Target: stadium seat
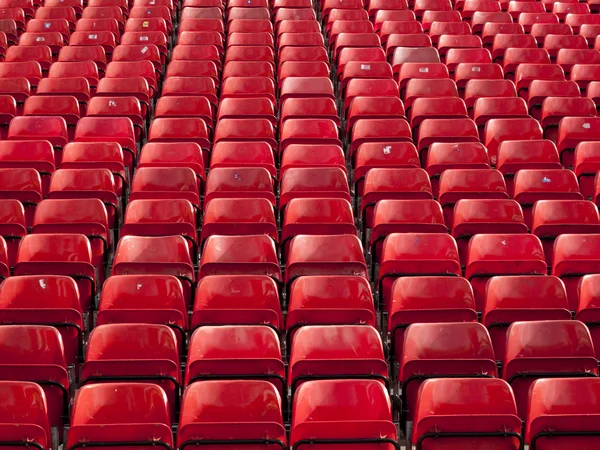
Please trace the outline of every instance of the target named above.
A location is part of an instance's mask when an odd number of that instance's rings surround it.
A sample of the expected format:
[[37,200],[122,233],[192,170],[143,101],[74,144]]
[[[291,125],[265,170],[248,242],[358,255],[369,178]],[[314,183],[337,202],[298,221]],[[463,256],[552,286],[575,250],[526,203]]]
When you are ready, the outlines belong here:
[[543,244],[547,262],[549,267],[553,267],[553,245],[556,238],[560,235],[565,233],[574,234],[583,234],[599,232],[598,213],[597,207],[592,202],[584,200],[540,200],[535,203],[532,212],[532,222],[531,231],[541,239]]
[[531,81],[528,88],[528,106],[530,114],[537,119],[541,119],[541,108],[544,100],[549,97],[577,97],[581,94],[579,88],[575,82],[562,80],[541,80],[539,79]]
[[364,187],[362,191],[360,207],[362,225],[366,228],[372,228],[373,224],[373,211],[378,201],[386,199],[400,199],[404,200],[429,199],[433,199],[429,178],[427,174],[423,169],[417,168],[373,168],[366,173],[364,181]]
[[280,343],[276,332],[268,327],[259,325],[245,326],[203,326],[195,330],[190,338],[188,360],[185,375],[185,385],[189,386],[197,382],[203,382],[207,380],[232,379],[259,379],[271,382],[281,395],[285,385],[285,370],[281,355]]
[[203,277],[198,283],[191,320],[191,330],[204,326],[219,325],[265,325],[278,332],[284,328],[283,319],[279,297],[279,290],[276,282],[272,278],[262,275],[216,275]]
[[539,122],[531,118],[501,119],[492,119],[487,122],[484,131],[484,144],[488,150],[490,161],[494,166],[496,162],[498,145],[506,140],[523,140],[542,139],[542,130]]
[[[497,379],[463,378],[454,379],[442,378],[442,379],[425,380],[418,394],[412,441],[417,450],[436,448],[446,446],[450,448],[454,446],[495,447],[500,446],[507,450],[516,450],[523,447],[524,443],[521,434],[522,424],[518,414],[514,395],[510,387],[505,381]],[[467,427],[465,421],[469,422]]]
[[558,132],[557,145],[563,166],[570,167],[574,164],[574,152],[576,147],[580,142],[589,141],[595,141],[600,140],[596,133],[600,124],[600,118],[596,117],[565,117],[559,122]]
[[537,236],[525,234],[483,234],[472,237],[469,245],[465,275],[473,288],[478,313],[483,310],[485,298],[485,291],[487,282],[492,276],[513,275],[544,275],[548,272],[541,241]]
[[538,320],[571,320],[571,313],[565,287],[559,278],[552,276],[521,276],[496,276],[489,279],[486,291],[482,315],[482,323],[488,328],[494,348],[496,359],[500,361],[506,350],[506,332],[511,323],[516,322]]
[[513,198],[520,203],[523,209],[526,224],[531,229],[533,221],[532,209],[538,200],[584,200],[579,191],[579,188],[575,174],[571,171],[560,169],[532,169],[524,168],[516,173],[514,177],[514,183]]
[[[0,375],[3,381],[29,381],[34,382],[42,388],[47,405],[47,417],[50,427],[55,428],[58,433],[69,417],[70,391],[70,383],[61,336],[58,330],[52,326],[38,325],[2,325],[0,329],[0,336],[2,343],[0,347],[1,362],[0,367]],[[48,443],[51,447],[52,438],[48,435]],[[13,434],[17,427],[11,427]],[[18,406],[13,404],[13,411]]]
[[579,321],[563,320],[549,320],[545,321],[515,322],[507,330],[506,352],[503,358],[503,371],[502,378],[510,384],[514,392],[517,406],[520,417],[525,417],[527,410],[528,395],[530,387],[535,380],[541,378],[598,377],[598,367],[590,334],[586,326]]
[[[33,275],[25,276],[9,277],[0,287],[0,325],[44,325],[55,326],[61,335],[65,353],[65,358],[67,365],[75,365],[82,361],[84,324],[77,285],[71,277],[56,275]],[[43,291],[43,297],[39,293]]]
[[164,390],[173,415],[179,405],[180,391],[180,384],[179,355],[176,336],[173,330],[166,325],[158,324],[139,324],[108,324],[95,327],[90,334],[86,347],[85,361],[81,370],[81,382],[82,386],[110,381],[128,383],[150,381]]
[[196,209],[200,209],[200,194],[198,188],[198,182],[196,173],[190,167],[142,167],[135,171],[131,186],[130,200],[145,199],[179,199],[188,200]]
[[329,448],[332,443],[336,445],[358,445],[364,450],[381,449],[390,450],[398,447],[396,426],[392,423],[391,404],[385,385],[376,380],[317,380],[302,384],[295,394],[292,409],[292,418],[290,439],[291,449],[301,450],[309,444],[316,449]]
[[521,207],[515,200],[497,199],[462,199],[455,203],[453,222],[451,233],[457,243],[461,264],[466,264],[470,239],[475,235],[484,234],[527,234],[528,228],[524,221]]
[[31,445],[40,448],[52,448],[52,436],[48,418],[47,401],[42,388],[35,383],[24,381],[0,381],[0,396],[2,407],[0,414],[2,425],[2,443],[6,445],[10,443],[17,446]]
[[393,233],[388,235],[384,241],[379,262],[378,291],[380,296],[379,300],[384,309],[389,311],[393,283],[396,279],[406,276],[461,276],[461,271],[456,243],[450,235],[439,233],[420,233]]
[[166,325],[174,331],[179,345],[180,352],[185,350],[185,335],[188,328],[188,322],[183,287],[181,283],[175,276],[155,274],[151,275],[139,274],[137,275],[114,275],[108,278],[104,284],[102,289],[96,321],[97,326],[108,324],[132,324],[137,323]]
[[239,442],[244,445],[253,444],[278,445],[282,448],[286,448],[286,435],[282,418],[282,399],[276,388],[267,381],[259,380],[209,380],[194,383],[187,388],[183,397],[181,415],[177,435],[178,447],[182,449],[209,441],[217,445],[223,443],[235,445]]
[[158,237],[136,236],[125,236],[120,239],[117,245],[111,275],[153,274],[172,275],[176,276],[182,284],[187,305],[191,305],[192,299],[192,292],[195,285],[195,275],[193,261],[190,257],[187,241],[181,236],[162,236]]
[[117,196],[114,177],[110,170],[105,168],[77,168],[75,169],[61,169],[55,172],[52,177],[49,188],[48,198],[55,199],[99,199],[104,203],[108,216],[108,220],[109,228],[113,229],[118,227],[119,203]]
[[595,379],[560,378],[556,379],[537,380],[531,386],[527,411],[527,421],[525,425],[525,437],[531,448],[540,450],[548,448],[549,441],[554,445],[572,444],[575,442],[579,445],[596,445],[597,437],[597,427],[596,418],[598,414],[598,407],[594,399],[598,391],[599,381]]
[[[74,400],[70,427],[65,448],[72,449],[80,447],[86,443],[101,446],[127,446],[133,444],[145,446],[159,445],[164,448],[172,448],[173,442],[169,404],[165,393],[158,385],[147,383],[112,383],[108,382],[84,386],[78,390]],[[107,429],[112,431],[107,434]]]
[[368,281],[363,277],[351,275],[345,276],[308,275],[300,277],[293,281],[290,287],[288,312],[286,322],[288,349],[298,329],[308,325],[366,325],[374,327],[376,318],[372,292]]
[[[487,329],[479,323],[417,323],[409,325],[404,332],[404,339],[398,379],[401,386],[403,402],[402,406],[403,420],[412,422],[417,408],[417,399],[419,388],[427,379],[448,377],[453,378],[476,378],[483,377],[488,378],[497,376],[497,368],[491,339]],[[438,342],[438,338],[443,335],[449,337],[442,342]]]
[[23,140],[27,141],[34,140],[44,140],[48,141],[53,145],[55,152],[55,160],[57,165],[60,165],[63,147],[68,143],[67,123],[62,117],[56,116],[49,116],[31,117],[20,116],[11,120],[8,131],[8,140]]
[[298,388],[310,380],[335,379],[351,378],[356,379],[374,379],[388,385],[388,367],[384,356],[381,338],[375,328],[362,325],[312,325],[299,328],[294,335],[290,350],[290,362],[288,371],[287,382],[294,396]]
[[594,199],[595,187],[594,181],[599,170],[597,155],[598,143],[594,142],[581,142],[576,147],[575,152],[574,171],[577,177],[581,193],[585,199]]

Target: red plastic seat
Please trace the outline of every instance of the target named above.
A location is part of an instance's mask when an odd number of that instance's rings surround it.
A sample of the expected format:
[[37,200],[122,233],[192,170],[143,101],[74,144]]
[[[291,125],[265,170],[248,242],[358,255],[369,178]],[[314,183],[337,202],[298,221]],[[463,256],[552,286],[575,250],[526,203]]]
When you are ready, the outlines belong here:
[[[239,442],[249,442],[253,443],[286,446],[286,436],[282,418],[282,401],[277,389],[265,380],[212,380],[193,383],[186,391],[183,397],[181,416],[177,437],[178,445],[182,450],[199,442],[211,441],[217,444],[226,442],[235,445]],[[228,430],[236,430],[233,434]]]
[[441,174],[439,182],[439,194],[438,199],[443,209],[446,224],[450,230],[453,222],[453,209],[455,204],[458,200],[471,198],[478,199],[506,199],[508,196],[505,183],[501,173],[495,170],[465,169],[448,169]]
[[273,205],[265,198],[242,199],[228,198],[218,198],[212,200],[206,204],[204,211],[201,239],[203,243],[210,235],[253,235],[264,234],[270,236],[276,242],[278,241],[277,230]]
[[344,443],[336,445],[356,445],[365,450],[382,449],[389,450],[397,446],[397,431],[391,416],[391,403],[385,386],[377,380],[351,380],[320,380],[303,384],[295,394],[292,407],[292,418],[290,440],[291,448],[300,450],[309,440],[316,450],[322,450],[331,447],[331,441]]
[[531,387],[527,412],[526,435],[527,442],[531,442],[531,447],[540,450],[547,449],[550,441],[555,445],[571,444],[574,440],[582,445],[597,445],[597,425],[598,409],[593,400],[598,391],[599,383],[597,379],[561,379],[536,380]]
[[338,129],[335,122],[329,119],[289,119],[283,123],[279,131],[279,153],[281,154],[289,145],[298,144],[323,144],[342,145],[338,137]]
[[384,22],[389,21],[416,21],[415,13],[411,10],[381,10],[376,13],[373,21],[374,31],[378,34]]
[[474,79],[468,81],[465,86],[464,98],[468,111],[472,111],[474,103],[478,98],[485,97],[516,97],[517,95],[515,86],[513,82],[509,80],[495,79]]
[[506,336],[508,326],[514,322],[538,320],[571,320],[571,314],[565,286],[559,278],[552,276],[497,276],[490,279],[487,286],[482,316],[482,322],[488,329],[493,343],[494,351],[497,361],[502,358],[506,350]]
[[446,233],[418,233],[396,233],[390,234],[385,238],[381,252],[378,281],[380,297],[380,303],[386,311],[390,311],[392,287],[395,280],[406,276],[461,276],[461,271],[457,246],[453,238]]
[[170,200],[177,199],[186,200],[190,202],[195,208],[199,208],[200,203],[199,186],[197,176],[193,169],[184,165],[158,167],[151,165],[146,167],[140,168],[135,172],[131,186],[130,200],[143,199],[166,199]]
[[224,275],[245,274],[266,275],[278,281],[282,279],[276,255],[274,240],[265,235],[227,236],[218,236],[214,235],[208,237],[204,244],[204,248],[200,265],[199,278],[209,275]]
[[[474,121],[468,118],[453,118],[428,118],[422,121],[419,126],[417,139],[418,139],[417,147],[419,151],[421,161],[425,162],[427,158],[427,154],[429,146],[439,142],[443,143],[448,142],[454,143],[465,142],[479,142],[477,127]],[[466,109],[464,111],[466,117]]]
[[398,199],[402,200],[417,199],[433,199],[428,175],[423,169],[403,168],[373,168],[366,173],[364,181],[364,188],[362,192],[360,209],[361,215],[361,221],[364,227],[368,228],[372,228],[373,224],[373,213],[375,206],[380,200],[389,199]]
[[395,361],[401,362],[403,358],[403,352],[404,338],[407,327],[414,323],[440,323],[463,322],[461,323],[477,322],[477,315],[471,286],[464,278],[444,276],[404,276],[396,280],[392,286],[388,320],[388,329],[391,334],[391,347],[390,352]]
[[209,174],[207,178],[205,193],[205,204],[216,198],[267,198],[275,207],[275,200],[273,180],[268,170],[263,167],[218,167],[210,170]]
[[[13,169],[34,169],[39,172],[41,183],[41,193],[47,196],[50,178],[55,170],[55,155],[54,150],[50,142],[42,140],[30,141],[6,141],[0,142],[0,168]],[[25,204],[26,210],[32,205]]]
[[424,98],[459,97],[457,88],[455,83],[453,80],[446,78],[435,79],[419,78],[414,78],[407,82],[404,94],[404,106],[408,115],[410,110],[415,99],[420,98]]
[[[189,200],[173,198],[163,199],[138,199],[130,201],[126,209],[120,236],[134,235],[139,236],[157,236],[180,235],[186,239],[190,248],[190,256],[193,258],[197,250],[197,234],[196,229],[197,221],[196,212],[193,205]],[[135,197],[142,196],[139,192],[135,192]],[[140,188],[136,184],[134,180],[133,187]]]
[[515,78],[515,74],[520,64],[550,64],[550,57],[548,51],[542,48],[509,48],[504,51],[503,68],[506,78],[511,80]]
[[397,83],[391,78],[385,79],[363,78],[355,78],[348,81],[345,87],[344,102],[344,111],[347,112],[349,107],[352,105],[354,99],[367,96],[374,97],[399,97]]
[[334,379],[338,378],[367,379],[374,379],[386,384],[388,379],[388,368],[383,351],[383,344],[377,330],[373,327],[361,325],[312,325],[303,327],[296,331],[290,349],[290,362],[288,371],[287,382],[292,391],[292,396],[302,384],[314,379]]
[[255,119],[246,118],[242,119],[221,119],[217,124],[214,140],[215,146],[224,144],[229,145],[237,143],[248,143],[254,141],[263,141],[269,144],[274,153],[276,149],[276,142],[274,138],[274,132],[273,125],[267,118]]
[[336,145],[327,145],[323,144],[317,145],[307,145],[293,144],[288,146],[281,156],[280,171],[280,178],[289,168],[300,167],[316,167],[320,166],[329,167],[337,167],[346,172],[345,159],[342,148]]
[[80,117],[80,109],[78,101],[76,97],[66,96],[33,96],[26,100],[23,109],[23,116],[56,116],[61,117],[66,120],[67,125],[72,131]]
[[[502,380],[494,379],[465,378],[451,379],[442,379],[425,380],[418,394],[412,442],[418,450],[457,445],[461,448],[469,445],[477,447],[498,446],[508,450],[516,450],[524,445],[521,435],[522,424],[517,412],[514,396],[509,385]],[[432,429],[441,430],[432,433]],[[469,425],[465,426],[467,420]]]
[[[436,27],[432,24],[435,22],[439,22],[439,24],[448,23],[462,23],[462,18],[460,12],[456,10],[446,10],[442,11],[438,10],[425,10],[422,15],[421,20],[422,25],[425,32],[429,32]],[[446,34],[454,34],[452,33],[443,33]],[[414,16],[411,20],[415,20]]]
[[451,233],[457,242],[461,264],[466,265],[469,243],[472,237],[477,234],[525,234],[529,231],[524,221],[522,209],[516,201],[504,199],[462,199],[457,202],[454,208],[453,223]]
[[297,235],[291,241],[286,265],[285,280],[286,284],[301,276],[312,275],[359,275],[367,278],[367,268],[360,240],[356,236],[350,235]]
[[[288,98],[285,102],[281,102],[280,121],[282,124],[289,119],[305,119],[316,118],[332,120],[339,126],[340,122],[335,101],[331,98],[323,97],[310,97],[301,98]],[[260,103],[254,99],[252,101],[252,110],[260,108]],[[219,113],[223,110],[225,101],[222,101]],[[268,117],[275,121],[275,116],[274,112]],[[272,107],[272,104],[269,104],[269,111]]]
[[583,64],[590,65],[595,65],[600,64],[600,51],[593,49],[584,49],[562,48],[557,52],[556,63],[559,64],[564,70],[566,75],[568,76],[575,65]]
[[404,64],[409,63],[441,63],[437,49],[430,47],[415,48],[405,47],[397,47],[394,51],[391,63],[394,76],[400,73]]
[[195,285],[195,275],[192,260],[190,256],[187,241],[181,236],[163,236],[157,237],[135,236],[125,236],[119,240],[115,254],[112,270],[112,275],[146,274],[159,274],[176,276],[182,284],[187,305],[191,304],[193,286]]
[[[230,61],[224,67],[222,77],[224,80],[230,77],[268,77],[274,79],[274,67],[269,62],[263,61]],[[320,70],[326,69],[325,70],[328,74],[328,67],[326,63],[294,62],[288,62],[280,66],[280,74],[283,74],[283,67],[303,65],[303,67],[307,65],[311,66],[316,63]],[[297,71],[293,71],[295,76]],[[318,65],[323,63],[323,66]]]
[[[402,357],[400,362],[399,381],[401,385],[403,402],[402,409],[403,415],[406,420],[413,421],[418,407],[417,400],[419,389],[427,379],[436,378],[470,378],[487,377],[497,377],[497,369],[491,340],[488,331],[481,323],[456,323],[418,323],[409,325],[404,334]],[[449,336],[442,342],[437,342],[440,335]]]
[[20,168],[16,170],[12,168],[0,168],[1,181],[0,182],[0,196],[5,199],[14,199],[20,201],[24,207],[26,224],[29,226],[33,223],[33,216],[38,203],[42,201],[42,183],[40,175],[36,169],[30,168]]
[[210,145],[207,126],[205,121],[201,118],[195,118],[191,117],[183,118],[179,117],[173,118],[160,117],[162,118],[155,118],[152,122],[148,134],[148,142],[195,142],[204,149],[208,149]]
[[[99,97],[134,97],[140,102],[142,118],[147,118],[150,107],[151,90],[146,79],[142,77],[134,77],[132,78],[104,78],[99,81],[95,95]],[[40,89],[43,84],[44,79],[40,84]]]
[[503,61],[504,54],[508,48],[537,48],[537,44],[534,37],[530,35],[520,34],[496,34],[493,40],[492,55],[494,62]]
[[514,19],[518,20],[519,16],[523,13],[545,13],[546,9],[543,3],[532,2],[522,1],[509,1],[507,11]]
[[566,15],[565,20],[565,24],[571,26],[575,34],[579,33],[580,27],[585,24],[600,24],[600,20],[597,16],[597,14],[588,14],[572,13]]
[[[577,232],[580,230],[575,230],[575,234],[563,234],[557,237],[554,246],[554,255],[552,269],[552,274],[561,278],[565,284],[571,309],[577,311],[578,297],[578,285],[581,277],[587,274],[591,274],[600,273],[598,262],[597,251],[599,242],[596,234],[581,234]],[[570,230],[564,230],[570,233]],[[597,230],[587,231],[594,232]]]
[[589,47],[599,49],[595,45],[597,36],[600,29],[600,24],[584,24],[580,26],[579,35],[585,37]]
[[32,382],[20,381],[1,381],[0,386],[0,396],[3,400],[0,415],[3,424],[2,441],[22,444],[28,442],[32,445],[48,448],[52,446],[52,436],[48,419],[47,402],[43,389],[38,385]]
[[113,249],[109,232],[108,217],[105,205],[98,199],[47,199],[39,203],[36,209],[31,233],[35,234],[44,233],[81,233],[89,238],[93,265],[100,268],[99,280],[103,282],[105,265],[108,261],[109,250]]
[[6,62],[16,62],[35,61],[39,63],[43,72],[47,72],[53,62],[51,49],[47,46],[37,45],[39,46],[10,46],[6,52],[5,59]]
[[[42,388],[47,405],[47,420],[52,428],[59,428],[64,425],[63,417],[68,417],[68,407],[70,400],[70,385],[61,336],[57,329],[50,326],[36,325],[6,325],[0,327],[0,334],[3,344],[0,348],[2,359],[0,366],[0,373],[3,380],[18,381],[33,381]],[[29,437],[38,435],[42,429],[26,429]],[[7,436],[3,433],[3,438],[16,434],[16,427],[12,424],[11,431],[6,430]],[[48,445],[51,446],[52,437],[48,436]],[[17,408],[16,404],[11,408]]]
[[64,47],[60,50],[58,60],[60,62],[72,62],[93,61],[97,67],[100,74],[105,72],[107,62],[106,53],[103,47],[99,45],[76,46],[70,45],[71,46]]
[[536,41],[538,45],[542,46],[547,35],[572,35],[573,31],[570,26],[563,23],[534,23],[531,27],[530,34],[535,37]]
[[591,81],[592,82],[598,80],[598,75],[600,72],[600,64],[575,64],[571,69],[570,80],[576,82],[580,88],[583,94],[585,94],[587,88]]
[[152,98],[157,91],[157,83],[155,70],[153,64],[149,61],[138,61],[134,64],[122,61],[117,61],[113,62],[110,62],[107,66],[105,78],[136,78],[141,77],[146,79],[150,88]]
[[506,140],[523,140],[542,139],[542,130],[538,121],[531,118],[520,118],[518,119],[492,119],[487,122],[484,131],[484,144],[488,150],[490,160],[493,166],[496,162],[498,145]]
[[[166,64],[167,48],[167,40],[165,35],[159,31],[152,32],[128,32],[122,36],[121,43],[125,45],[151,44],[156,46],[160,53],[162,63]],[[181,36],[178,42],[181,45]],[[222,52],[222,41],[220,49]]]
[[503,361],[503,379],[509,382],[515,394],[516,401],[520,416],[524,417],[526,413],[529,389],[534,381],[539,378],[543,378],[546,373],[555,378],[597,376],[598,372],[597,362],[594,356],[594,349],[588,329],[582,322],[566,320],[564,321],[551,321],[517,322],[512,324],[507,331],[507,346]]
[[400,89],[400,94],[402,98],[405,98],[404,92],[407,84],[410,80],[415,78],[420,79],[440,79],[449,78],[449,73],[447,68],[444,64],[438,63],[406,63],[402,65],[397,78]]
[[268,143],[263,141],[251,141],[249,142],[221,142],[214,146],[211,155],[211,170],[215,168],[242,168],[246,167],[261,168],[267,169],[274,179],[277,173],[273,151]]
[[525,215],[525,223],[531,228],[533,220],[532,213],[532,208],[538,200],[584,200],[579,191],[579,188],[575,174],[571,171],[565,171],[561,169],[531,170],[519,170],[514,177],[514,188],[513,197],[522,205]]
[[583,97],[572,97],[568,98],[562,97],[547,97],[543,102],[541,114],[541,124],[546,139],[556,140],[557,129],[560,121],[563,117],[593,117],[597,115],[595,103],[590,99]]
[[576,146],[575,154],[574,171],[577,177],[579,184],[580,190],[584,198],[590,199],[590,198],[594,199],[595,189],[595,181],[596,175],[600,168],[598,164],[598,143],[594,142],[581,142]]
[[[471,36],[471,28],[468,23],[460,21],[435,21],[430,23],[430,27],[428,31],[430,37],[433,44],[439,47],[441,42],[450,40],[458,44],[462,38],[458,36]],[[465,42],[476,42],[478,39],[466,38]],[[451,38],[444,38],[445,35],[449,35],[454,36]],[[479,40],[479,46],[481,46],[481,40]]]
[[[152,435],[153,441],[164,447],[173,447],[173,437],[170,429],[171,423],[170,405],[163,389],[156,385],[148,383],[112,383],[108,382],[85,386],[79,389],[75,397],[70,428],[67,441],[66,448],[71,449],[79,447],[84,443],[89,443],[104,447],[114,445],[130,445],[136,442],[146,442],[147,436]],[[111,429],[111,433],[106,433],[107,429]]]
[[116,142],[120,144],[124,152],[125,160],[125,165],[132,170],[137,159],[137,147],[133,122],[128,117],[86,117],[79,120],[75,132],[75,142]]
[[26,32],[29,33],[39,34],[52,33],[60,33],[65,43],[69,41],[70,29],[69,22],[65,19],[43,19],[35,18],[28,21],[26,25]]
[[353,127],[357,120],[364,119],[393,118],[405,118],[404,107],[399,97],[395,96],[377,97],[379,96],[357,96],[352,101],[347,112],[346,132],[350,134]]
[[13,267],[15,263],[19,244],[22,238],[27,235],[27,225],[25,219],[25,210],[21,202],[15,199],[4,199],[0,201],[0,236],[4,239],[6,247],[6,254],[7,260],[3,262],[9,267]]
[[29,82],[26,78],[22,77],[18,77],[14,78],[0,78],[0,95],[9,95],[13,97],[17,103],[17,108],[21,108],[24,102],[31,94],[31,87]]
[[0,79],[25,78],[29,83],[34,93],[38,84],[42,78],[42,69],[40,64],[36,61],[24,61],[20,62],[0,62]]
[[184,349],[185,334],[188,329],[188,322],[183,287],[180,281],[174,275],[149,275],[140,274],[136,275],[115,275],[108,278],[103,286],[97,314],[96,325],[101,326],[107,324],[133,324],[133,323],[166,325],[174,331],[179,343],[178,348]]
[[279,341],[275,331],[265,326],[229,326],[205,326],[198,328],[193,332],[189,346],[188,362],[185,374],[185,384],[188,386],[208,380],[221,378],[228,379],[245,379],[252,378],[268,381],[281,393],[284,388],[284,369]]
[[288,343],[292,341],[297,330],[308,325],[362,325],[375,326],[375,313],[371,289],[367,280],[359,276],[310,276],[301,276],[293,281],[290,288],[288,314],[286,320]]
[[[69,42],[70,46],[94,46],[98,45],[102,46],[105,51],[107,57],[110,57],[116,45],[116,36],[111,30],[101,30],[97,31],[92,29],[86,30],[76,31],[71,34]],[[87,21],[79,18],[78,23],[82,21],[84,23]],[[116,21],[114,21],[115,28],[118,28]],[[95,31],[92,33],[89,31]],[[84,27],[80,27],[80,29]]]
[[469,245],[465,276],[472,285],[475,296],[477,311],[482,311],[484,306],[486,285],[488,280],[492,277],[506,275],[544,275],[548,272],[541,241],[537,236],[526,234],[483,234],[473,236]]
[[573,165],[574,159],[574,151],[576,147],[580,142],[589,141],[596,141],[600,139],[597,133],[600,128],[600,118],[596,117],[565,117],[559,123],[557,143],[558,150],[561,157],[561,161],[564,166],[569,167]]
[[280,183],[280,196],[279,209],[283,210],[292,199],[297,198],[340,198],[349,201],[351,200],[347,177],[345,171],[338,167],[327,167],[319,166],[317,167],[304,167],[288,168],[282,176]]
[[528,90],[528,103],[529,111],[534,118],[539,119],[541,118],[541,108],[544,100],[548,97],[578,97],[580,94],[579,88],[576,83],[572,81],[550,80],[542,80],[538,79],[530,82]]
[[481,135],[482,135],[486,125],[489,120],[501,118],[529,118],[526,101],[521,98],[517,98],[511,97],[507,98],[503,97],[488,97],[486,98],[480,98],[475,101],[473,111],[473,118]]
[[512,24],[512,18],[509,13],[505,12],[493,12],[475,11],[471,19],[471,26],[474,34],[478,35],[482,33],[484,26],[490,23],[495,23]]
[[335,99],[332,82],[326,77],[302,77],[290,76],[281,81],[279,86],[280,98],[280,102],[284,102],[287,98],[305,98],[309,97],[320,98],[322,97]]
[[[55,275],[33,275],[29,276],[10,277],[0,286],[0,324],[5,325],[47,325],[54,326],[60,333],[65,352],[65,358],[67,365],[78,364],[82,359],[84,325],[78,290],[75,282],[71,277]],[[38,295],[41,288],[44,292],[44,296]]]
[[27,117],[21,116],[13,119],[9,125],[8,136],[8,140],[47,140],[53,145],[55,152],[56,165],[60,164],[63,146],[68,143],[67,126],[66,122],[62,117],[56,116],[51,116]]
[[191,320],[191,326],[193,330],[200,327],[214,325],[265,325],[278,331],[283,329],[283,320],[277,283],[272,278],[262,275],[216,275],[203,277],[198,283]]
[[[249,45],[251,46],[262,45],[274,46],[274,40],[273,35],[267,32],[260,32],[258,33],[233,33],[228,36],[227,44],[227,48],[234,45],[240,45],[244,46]],[[314,34],[309,34],[305,39],[303,34],[297,41],[293,39],[287,39],[287,45],[294,45],[294,42],[304,43],[317,42],[323,39],[321,34],[316,33]]]
[[374,259],[378,260],[382,245],[384,240],[389,233],[414,232],[443,232],[447,231],[443,219],[443,215],[438,203],[431,199],[417,200],[402,200],[384,199],[377,202],[373,211],[372,229],[370,236],[370,241],[371,253]]
[[515,83],[519,96],[527,100],[529,96],[528,89],[532,82],[538,80],[565,81],[564,70],[557,64],[532,64],[524,63],[518,65],[515,74]]
[[141,324],[108,324],[95,327],[90,334],[87,342],[85,360],[81,370],[81,385],[99,384],[107,381],[116,382],[132,383],[142,382],[150,379],[153,384],[160,387],[165,391],[172,413],[179,402],[180,384],[179,355],[176,336],[173,330],[166,325],[156,324]]
[[49,70],[48,75],[49,78],[60,78],[81,77],[86,78],[90,86],[90,90],[94,93],[98,84],[99,76],[98,67],[94,61],[77,61],[73,62],[57,62],[53,63]]
[[284,258],[287,254],[289,240],[298,234],[315,235],[326,234],[331,235],[348,234],[357,235],[351,204],[347,200],[339,198],[293,198],[287,205],[284,211],[281,240],[283,246],[282,251]]

